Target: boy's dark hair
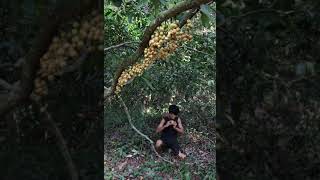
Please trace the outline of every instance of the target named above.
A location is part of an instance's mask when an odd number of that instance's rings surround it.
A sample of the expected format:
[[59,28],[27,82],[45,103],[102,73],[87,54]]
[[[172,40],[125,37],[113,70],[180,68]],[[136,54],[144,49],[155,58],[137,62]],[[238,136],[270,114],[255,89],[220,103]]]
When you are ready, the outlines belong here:
[[175,105],[170,105],[169,108],[169,113],[171,113],[175,115],[178,115],[180,112],[179,107]]

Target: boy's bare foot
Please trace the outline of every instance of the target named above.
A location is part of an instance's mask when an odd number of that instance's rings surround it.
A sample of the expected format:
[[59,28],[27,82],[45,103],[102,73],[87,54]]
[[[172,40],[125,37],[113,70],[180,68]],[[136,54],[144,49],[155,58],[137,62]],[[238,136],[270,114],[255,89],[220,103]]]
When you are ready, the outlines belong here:
[[182,160],[183,160],[187,157],[186,156],[184,153],[180,152],[179,151],[178,157]]

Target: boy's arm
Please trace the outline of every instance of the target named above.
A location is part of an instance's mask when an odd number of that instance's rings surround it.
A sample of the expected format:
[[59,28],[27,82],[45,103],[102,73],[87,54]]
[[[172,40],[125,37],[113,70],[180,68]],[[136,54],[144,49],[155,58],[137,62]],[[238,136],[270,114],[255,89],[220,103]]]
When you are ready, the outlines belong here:
[[160,132],[167,127],[169,127],[167,125],[169,124],[163,125],[165,124],[165,120],[163,119],[162,119],[156,130],[156,133],[159,133]]
[[178,123],[175,127],[174,125],[174,129],[178,132],[182,134],[184,133],[184,129],[182,125],[181,120],[182,119],[178,118]]

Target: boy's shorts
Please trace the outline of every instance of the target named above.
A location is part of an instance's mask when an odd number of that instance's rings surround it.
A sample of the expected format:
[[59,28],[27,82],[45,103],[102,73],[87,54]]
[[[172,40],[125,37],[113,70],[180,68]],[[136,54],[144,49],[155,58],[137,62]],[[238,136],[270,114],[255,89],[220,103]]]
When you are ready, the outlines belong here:
[[161,139],[166,147],[171,149],[172,150],[174,155],[177,156],[179,154],[180,148],[179,144],[178,143],[177,139],[171,138],[172,139],[165,138],[161,138]]

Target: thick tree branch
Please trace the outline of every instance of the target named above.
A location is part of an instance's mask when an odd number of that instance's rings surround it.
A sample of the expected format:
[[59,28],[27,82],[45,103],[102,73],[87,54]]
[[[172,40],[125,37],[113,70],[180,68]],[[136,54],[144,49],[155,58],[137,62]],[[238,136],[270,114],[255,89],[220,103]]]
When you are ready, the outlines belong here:
[[145,138],[149,142],[152,149],[157,156],[164,161],[170,163],[170,164],[174,164],[174,163],[164,158],[156,151],[153,140],[151,140],[148,136],[144,134],[135,127],[132,121],[132,119],[130,115],[129,111],[125,103],[121,97],[119,95],[119,99],[121,103],[124,108],[126,114],[131,127],[132,127],[134,131],[135,131],[140,135]]
[[198,13],[199,9],[199,7],[195,8],[194,8],[189,11],[183,18],[180,22],[179,26],[180,28],[184,26],[187,22],[188,19],[192,19],[194,15],[196,15]]
[[88,0],[80,0],[76,5],[68,3],[65,1],[61,1],[60,5],[56,8],[55,12],[50,15],[41,22],[45,25],[43,27],[37,35],[37,39],[33,43],[22,65],[22,71],[21,76],[20,87],[14,88],[8,93],[6,98],[3,98],[0,102],[0,117],[3,115],[22,101],[29,98],[29,96],[33,89],[33,82],[36,75],[37,70],[39,66],[39,62],[41,57],[46,51],[51,42],[51,40],[56,33],[60,24],[70,19],[76,15],[89,11],[92,7],[93,3]]
[[159,14],[158,18],[156,18],[154,22],[144,31],[144,34],[140,43],[139,47],[136,52],[136,54],[140,57],[143,53],[144,49],[148,46],[148,43],[152,35],[158,26],[162,24],[161,23],[181,13],[190,9],[196,8],[203,4],[210,2],[214,0],[195,0],[191,1],[185,1],[178,4],[174,7],[163,12]]
[[[110,95],[110,97],[114,93],[118,79],[123,71],[128,67],[138,61],[139,59],[143,54],[144,49],[148,46],[148,43],[151,38],[152,35],[158,26],[163,22],[171,18],[176,16],[181,13],[188,10],[192,9],[192,10],[186,17],[193,18],[192,17],[199,11],[196,9],[199,9],[200,5],[210,3],[214,1],[212,0],[192,0],[190,1],[184,1],[177,4],[177,5],[172,8],[165,11],[161,12],[155,20],[148,26],[144,32],[144,34],[138,48],[134,54],[126,61],[123,61],[123,62],[119,67],[115,75],[114,82],[112,87],[112,91]],[[181,27],[186,23],[187,19],[188,18],[185,18],[180,24],[179,26]]]

